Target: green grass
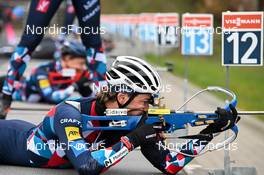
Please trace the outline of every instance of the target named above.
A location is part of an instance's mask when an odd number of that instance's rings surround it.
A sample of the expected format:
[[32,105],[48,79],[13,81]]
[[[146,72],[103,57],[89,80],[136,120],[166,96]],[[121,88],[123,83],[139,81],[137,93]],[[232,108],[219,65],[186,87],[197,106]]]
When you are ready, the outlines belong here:
[[[264,66],[260,67],[230,67],[230,89],[236,93],[238,97],[238,107],[247,110],[264,110]],[[214,56],[202,57],[198,57],[192,56],[188,57],[189,61],[188,68],[189,66],[189,81],[203,88],[214,85],[219,86],[226,87],[226,68],[221,66],[221,55],[220,50],[221,45],[219,40],[216,40],[215,45],[216,45],[214,53]],[[184,77],[185,63],[186,58],[180,54],[180,51],[175,49],[170,53],[166,55],[161,57],[151,54],[147,54],[146,58],[153,63],[159,65],[164,65],[167,61],[174,63],[174,69],[173,74],[174,74],[180,77]],[[264,117],[259,116],[260,119],[264,121]]]
[[167,0],[154,0],[156,1],[150,0],[143,0],[139,1],[131,0],[102,0],[101,3],[102,9],[102,13],[139,13],[160,12],[173,12],[184,13],[189,11],[194,12],[198,12],[198,8],[199,6],[203,6],[203,2],[199,2],[199,1],[195,2],[192,0],[179,1]]

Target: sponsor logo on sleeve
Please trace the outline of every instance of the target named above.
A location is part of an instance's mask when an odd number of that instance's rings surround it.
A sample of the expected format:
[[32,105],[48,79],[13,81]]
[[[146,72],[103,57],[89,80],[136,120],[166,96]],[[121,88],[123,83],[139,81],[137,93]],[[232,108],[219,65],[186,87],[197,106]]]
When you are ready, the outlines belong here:
[[81,137],[80,132],[78,127],[65,127],[65,130],[67,137],[68,140],[71,141],[78,139],[82,138]]
[[123,147],[122,149],[117,152],[109,158],[108,159],[104,161],[105,167],[108,167],[114,164],[119,161],[130,152],[128,150],[126,147]]
[[61,119],[60,122],[61,124],[68,123],[78,123],[76,124],[81,125],[81,122],[80,121],[76,119],[73,119],[69,118],[71,119],[67,118],[63,118],[65,119]]

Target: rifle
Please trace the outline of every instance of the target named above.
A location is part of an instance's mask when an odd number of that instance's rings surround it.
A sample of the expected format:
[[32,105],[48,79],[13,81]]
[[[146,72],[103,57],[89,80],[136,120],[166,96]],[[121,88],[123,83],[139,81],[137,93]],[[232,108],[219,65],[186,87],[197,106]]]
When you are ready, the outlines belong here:
[[[188,126],[194,127],[201,126],[205,126],[215,122],[219,119],[218,115],[214,112],[210,111],[196,111],[192,112],[180,111],[184,106],[197,96],[205,92],[210,91],[221,92],[231,97],[233,99],[227,103],[224,108],[227,110],[230,110],[229,105],[236,107],[237,103],[237,97],[234,92],[225,89],[221,87],[211,86],[196,93],[185,102],[179,108],[175,110],[165,109],[149,109],[147,118],[145,121],[146,124],[165,123],[166,127],[165,133],[171,133],[179,129],[184,129]],[[82,114],[83,118],[83,128],[86,130],[122,130],[131,131],[135,129],[138,125],[141,120],[142,120],[143,116],[127,116],[128,109],[108,109],[108,115],[104,116],[91,116]],[[205,149],[197,155],[187,155],[193,157],[201,155],[209,151],[217,150],[227,146],[234,141],[237,137],[239,130],[236,124],[231,130],[232,134],[229,138],[217,144],[216,148],[210,149],[211,148]],[[264,115],[264,111],[238,111],[238,115]],[[109,126],[91,126],[86,124],[92,121],[109,121]],[[201,135],[190,135],[178,137],[184,139],[197,139]],[[32,109],[16,108],[11,108],[14,110],[27,110],[32,111]],[[37,111],[48,111],[48,109],[41,108],[39,109],[34,109]],[[182,154],[186,155],[178,150],[171,150]],[[214,137],[218,136],[221,133],[215,133]]]
[[[219,119],[218,115],[214,112],[207,111],[203,112],[190,112],[180,111],[184,106],[197,96],[207,91],[214,91],[223,93],[231,97],[233,99],[227,103],[223,109],[230,110],[229,104],[236,108],[237,102],[237,97],[234,92],[228,90],[221,87],[211,86],[196,93],[181,106],[174,111],[167,109],[149,109],[147,118],[145,121],[146,124],[164,123],[166,127],[165,133],[171,133],[179,129],[185,129],[188,125],[192,127],[207,125],[214,123]],[[127,116],[125,109],[116,109],[116,111],[111,113],[111,111],[109,116],[91,116],[83,114],[83,123],[94,121],[109,121],[109,126],[92,126],[84,125],[83,127],[88,130],[126,130],[130,131],[135,129],[141,120],[143,116]],[[237,124],[230,129],[232,131],[232,135],[222,142],[218,143],[217,147],[204,149],[199,155],[212,151],[220,149],[228,145],[234,141],[237,137],[239,131]],[[263,115],[264,112],[260,111],[253,111],[245,112],[247,111],[238,112],[238,115],[259,114]],[[184,139],[198,139],[201,135],[197,135],[190,135],[178,137]],[[171,150],[182,154],[186,154],[181,152],[177,150]],[[215,138],[217,136],[221,133],[212,134]],[[186,155],[194,157],[198,155]]]

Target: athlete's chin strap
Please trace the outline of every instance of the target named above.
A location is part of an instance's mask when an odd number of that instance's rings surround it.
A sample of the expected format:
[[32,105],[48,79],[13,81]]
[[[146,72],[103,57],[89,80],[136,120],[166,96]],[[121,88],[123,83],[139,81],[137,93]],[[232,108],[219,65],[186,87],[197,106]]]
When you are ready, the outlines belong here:
[[[116,92],[117,94],[115,97],[116,100],[119,108],[126,108],[131,102],[139,93],[136,92],[132,89],[126,85],[123,84],[119,86],[111,86],[108,88],[112,91],[110,92]],[[129,98],[124,104],[121,104],[118,99],[118,92],[119,93],[124,93],[128,94]]]
[[128,104],[132,102],[131,101],[139,94],[137,93],[131,93],[133,94],[129,94],[129,99],[123,104],[120,103],[118,99],[118,95],[116,95],[116,100],[118,104],[119,109],[120,108],[124,108],[127,107]]

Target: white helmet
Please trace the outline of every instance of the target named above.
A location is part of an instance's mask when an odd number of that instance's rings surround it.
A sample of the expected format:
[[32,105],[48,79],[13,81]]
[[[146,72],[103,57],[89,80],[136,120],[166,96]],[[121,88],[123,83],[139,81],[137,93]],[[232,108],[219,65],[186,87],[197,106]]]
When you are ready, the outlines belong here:
[[157,72],[150,64],[143,60],[139,58],[131,56],[118,56],[112,65],[111,69],[106,73],[106,78],[109,84],[109,85],[113,86],[118,85],[124,85],[132,89],[133,92],[144,93],[148,93],[153,94],[158,93],[161,89],[161,80],[159,75]]

